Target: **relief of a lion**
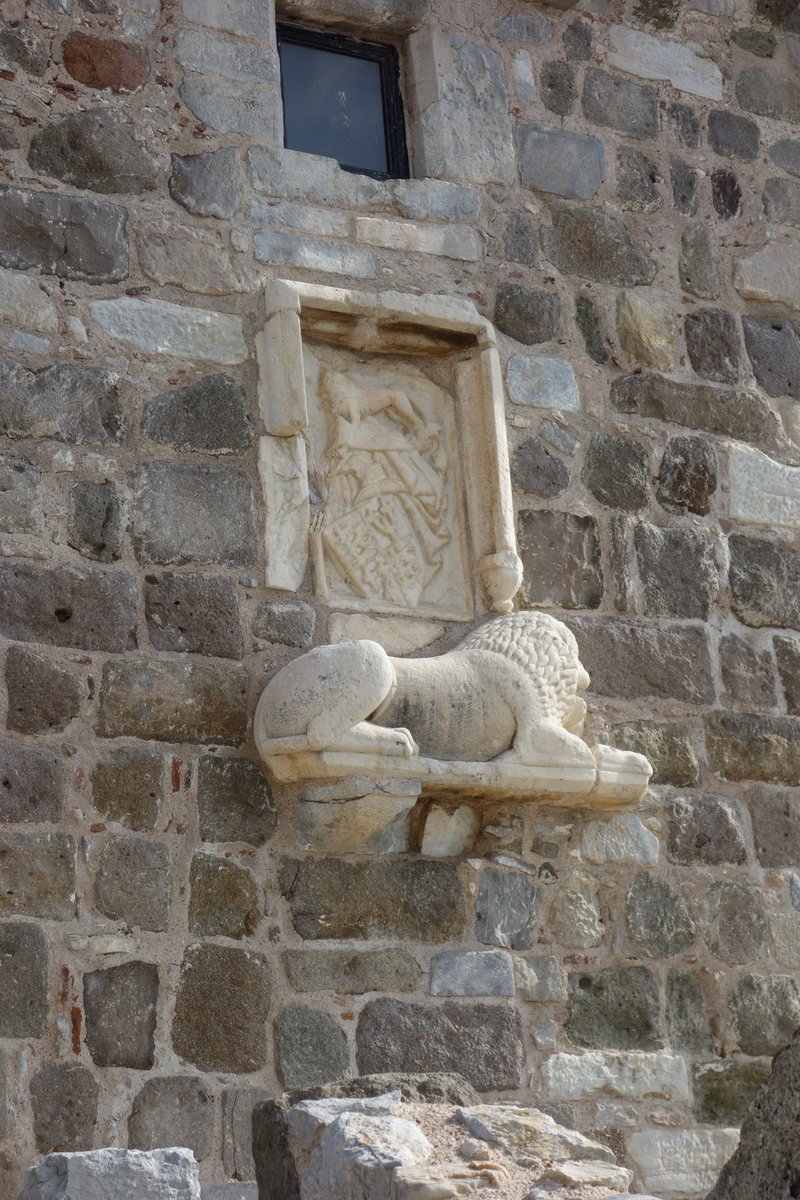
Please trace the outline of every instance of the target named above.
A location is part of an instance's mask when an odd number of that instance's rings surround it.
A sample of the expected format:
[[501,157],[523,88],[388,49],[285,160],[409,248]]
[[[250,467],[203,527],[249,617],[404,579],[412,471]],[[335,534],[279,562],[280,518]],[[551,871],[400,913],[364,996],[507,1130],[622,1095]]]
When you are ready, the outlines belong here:
[[322,750],[423,757],[449,761],[481,762],[499,758],[533,766],[595,767],[593,753],[580,736],[586,709],[582,696],[590,680],[580,661],[575,637],[566,626],[543,612],[518,612],[492,619],[467,636],[455,649],[437,657],[403,659],[390,657],[376,642],[364,640],[317,647],[285,666],[267,685],[257,707],[255,726],[256,742],[264,758],[281,751]]

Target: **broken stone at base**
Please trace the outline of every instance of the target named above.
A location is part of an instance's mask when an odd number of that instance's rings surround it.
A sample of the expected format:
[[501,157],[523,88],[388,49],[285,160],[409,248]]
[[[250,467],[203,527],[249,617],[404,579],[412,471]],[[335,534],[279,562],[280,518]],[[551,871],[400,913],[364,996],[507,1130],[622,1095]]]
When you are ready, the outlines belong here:
[[86,1200],[102,1196],[103,1200],[200,1200],[199,1169],[191,1151],[184,1148],[171,1148],[145,1152],[132,1150],[104,1149],[85,1152],[50,1154],[29,1170],[19,1200],[69,1200],[80,1197]]

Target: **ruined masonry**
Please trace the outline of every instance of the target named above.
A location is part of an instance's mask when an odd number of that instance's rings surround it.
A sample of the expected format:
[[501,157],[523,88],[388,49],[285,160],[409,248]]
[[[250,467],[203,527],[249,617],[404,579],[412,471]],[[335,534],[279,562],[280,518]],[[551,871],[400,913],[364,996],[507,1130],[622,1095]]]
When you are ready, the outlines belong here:
[[[633,1191],[686,1200],[707,1194],[735,1149],[743,1116],[800,1023],[800,12],[793,0],[281,0],[157,0],[4,0],[0,39],[0,1200],[16,1200],[34,1163],[104,1148],[103,1162],[185,1169],[166,1147],[194,1153],[187,1196],[255,1200],[251,1113],[295,1088],[332,1097],[357,1075],[457,1072],[470,1087],[458,1108],[532,1103]],[[396,48],[411,177],[386,179],[342,169],[334,159],[286,148],[276,22]]]

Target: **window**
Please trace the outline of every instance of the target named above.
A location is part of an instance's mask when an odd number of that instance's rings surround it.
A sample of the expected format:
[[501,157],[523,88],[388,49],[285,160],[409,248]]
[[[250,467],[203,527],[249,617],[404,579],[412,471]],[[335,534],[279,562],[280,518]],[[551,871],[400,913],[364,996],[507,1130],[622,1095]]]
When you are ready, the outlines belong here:
[[279,25],[277,29],[284,115],[285,147],[336,159],[344,169],[381,178],[403,178],[409,176],[399,75],[398,52],[391,46]]

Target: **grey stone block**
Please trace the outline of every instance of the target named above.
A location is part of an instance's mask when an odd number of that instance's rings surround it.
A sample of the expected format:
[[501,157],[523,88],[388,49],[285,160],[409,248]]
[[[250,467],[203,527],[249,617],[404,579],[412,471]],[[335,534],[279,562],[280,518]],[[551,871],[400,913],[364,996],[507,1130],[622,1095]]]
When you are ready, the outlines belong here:
[[481,943],[519,950],[530,949],[536,942],[536,920],[541,900],[541,890],[535,886],[532,878],[526,873],[519,871],[509,871],[487,866],[482,869],[476,901],[476,937]]
[[436,996],[513,996],[515,992],[514,973],[511,956],[501,951],[460,951],[444,951],[435,955],[431,961],[430,994]]
[[25,534],[44,534],[43,496],[40,472],[21,456],[13,453],[0,453],[0,533]]
[[677,155],[671,155],[670,160],[670,177],[674,206],[678,212],[686,216],[693,216],[697,213],[698,201],[698,178],[694,169]]
[[541,87],[541,101],[549,111],[560,116],[570,115],[573,111],[577,95],[576,81],[574,68],[567,62],[551,61],[543,64],[540,75]]
[[649,213],[659,209],[663,202],[658,185],[663,179],[659,168],[641,152],[632,147],[622,146],[617,149],[616,162],[616,191],[623,208],[630,211]]
[[147,1150],[177,1146],[189,1148],[199,1162],[212,1154],[214,1139],[214,1099],[203,1081],[198,1076],[174,1075],[167,1078],[149,1078],[137,1093],[128,1120],[128,1145],[130,1149]]
[[772,145],[769,150],[769,158],[777,166],[791,175],[800,177],[800,139],[788,138],[781,138]]
[[724,109],[710,111],[708,118],[708,129],[710,146],[718,155],[743,161],[752,162],[758,157],[760,141],[760,132],[758,124],[752,120]]
[[594,693],[630,698],[658,696],[681,699],[694,704],[713,703],[714,690],[706,631],[701,627],[689,625],[661,626],[630,621],[576,616],[566,620],[578,640],[582,662],[590,675]]
[[125,510],[119,491],[113,484],[82,482],[75,485],[71,492],[72,513],[68,535],[68,543],[86,557],[105,562],[115,561],[121,557],[125,525]]
[[561,308],[557,292],[534,291],[517,284],[505,283],[498,287],[494,316],[494,324],[501,332],[525,345],[532,345],[548,341],[555,337],[560,322]]
[[279,885],[290,906],[294,927],[303,939],[332,939],[382,937],[434,943],[448,941],[459,936],[464,927],[465,917],[462,889],[457,869],[447,863],[416,859],[394,859],[381,862],[366,861],[350,862],[339,859],[299,859],[283,858],[279,873]]
[[[774,708],[777,701],[775,670],[775,661],[770,653],[750,644],[746,638],[731,634],[721,639],[719,646],[720,665],[723,684],[730,699],[749,708]],[[790,705],[789,711],[794,712]]]
[[552,23],[546,16],[536,13],[512,13],[502,19],[495,28],[494,33],[497,38],[532,45],[538,45],[545,44],[551,40],[553,30]]
[[194,572],[182,573],[167,572],[159,576],[146,575],[144,593],[146,618],[151,642],[154,649],[239,659],[242,655],[244,647],[237,594],[233,583],[228,579]]
[[589,68],[586,73],[582,101],[584,115],[593,122],[633,137],[654,138],[659,135],[659,123],[657,91],[652,87],[634,83],[619,76],[611,75],[596,68]]
[[551,454],[539,437],[528,437],[515,450],[512,459],[512,480],[517,490],[529,495],[536,495],[542,498],[551,498],[560,494],[569,486],[570,478],[569,469],[563,461]]
[[124,437],[124,424],[117,386],[107,373],[77,367],[67,363],[57,363],[36,371],[4,359],[0,359],[0,432],[4,437],[52,439],[72,443],[93,443],[105,446],[120,443]]
[[237,745],[244,739],[247,724],[245,671],[237,664],[130,658],[122,661],[109,661],[104,665],[101,684],[97,728],[100,737],[134,737],[172,742],[210,742]]
[[133,960],[114,967],[85,973],[83,993],[86,1028],[85,1040],[94,1063],[101,1067],[124,1067],[136,1070],[149,1070],[154,1065],[156,1014],[159,983],[157,965]]
[[190,876],[189,930],[192,935],[200,937],[222,936],[237,939],[254,934],[262,915],[255,880],[249,871],[225,859],[201,852],[193,855]]
[[28,75],[41,76],[47,67],[49,58],[47,49],[33,27],[33,23],[26,21],[11,21],[0,30],[0,58],[13,63]]
[[159,179],[159,161],[148,147],[135,121],[123,114],[104,108],[78,112],[47,125],[31,141],[28,162],[35,172],[57,178],[76,187],[106,194],[113,193],[138,194],[156,187]]
[[[265,1089],[251,1088],[229,1088],[224,1091],[222,1099],[223,1127],[222,1156],[226,1173],[234,1179],[245,1181],[254,1180],[257,1175],[253,1155],[253,1114],[255,1107],[269,1100],[269,1094]],[[272,1104],[278,1103],[273,1099]]]
[[128,277],[129,267],[126,227],[127,213],[122,207],[83,198],[0,185],[0,266],[20,270],[36,269],[69,280],[103,283],[118,282]]
[[6,684],[8,696],[7,727],[29,735],[62,731],[79,712],[86,693],[85,684],[72,672],[22,645],[11,645],[6,656]]
[[694,1064],[692,1074],[692,1087],[694,1098],[693,1113],[699,1123],[739,1127],[770,1074],[771,1063],[769,1058],[719,1063]]
[[45,568],[24,564],[0,565],[0,631],[4,636],[27,642],[42,642],[54,645],[117,652],[127,649],[131,643],[137,617],[137,595],[134,577],[126,572],[107,572],[86,567],[78,570],[65,567]]
[[800,1024],[800,996],[795,978],[784,975],[762,975],[750,974],[743,977],[734,988],[730,997],[730,1004],[738,1027],[740,1048],[746,1055],[771,1055],[777,1053],[790,1043]]
[[535,263],[539,245],[537,227],[531,216],[524,212],[511,213],[506,229],[504,247],[505,257],[512,262],[530,266]]
[[551,227],[542,229],[541,240],[545,255],[560,271],[619,287],[635,286],[652,282],[656,269],[656,265],[640,246],[633,241],[623,222],[596,208],[577,209],[564,205],[559,205],[554,208]]
[[198,769],[198,801],[201,839],[206,842],[245,842],[259,847],[272,836],[277,826],[277,810],[268,781],[261,765],[242,758],[230,758],[208,754],[201,757]]
[[89,1069],[77,1064],[63,1064],[52,1062],[42,1066],[31,1081],[30,1092],[36,1148],[40,1154],[49,1154],[55,1151],[73,1152],[92,1149],[97,1122],[100,1087]]
[[266,600],[260,604],[253,622],[252,630],[255,637],[267,642],[303,649],[308,648],[313,640],[315,625],[315,613],[312,607],[302,600]]
[[772,426],[772,417],[767,403],[755,393],[679,382],[653,373],[645,372],[617,378],[612,384],[610,400],[613,407],[621,412],[664,421],[756,443],[765,441]]
[[28,1171],[25,1187],[19,1200],[68,1200],[76,1195],[88,1199],[93,1196],[131,1200],[200,1200],[201,1195],[196,1162],[188,1148],[173,1148],[148,1152],[107,1148],[68,1155],[58,1153],[50,1155]]
[[521,1017],[512,1007],[494,1005],[446,1003],[440,1007],[423,1006],[386,998],[370,1001],[360,1015],[356,1032],[357,1060],[360,1073],[369,1074],[379,1068],[391,1071],[416,1071],[426,1067],[434,1070],[458,1072],[479,1091],[511,1089],[519,1086],[524,1062]]
[[746,348],[757,383],[772,397],[787,395],[796,400],[800,400],[800,336],[796,327],[788,321],[777,318],[768,319],[746,316],[742,320]]
[[671,967],[667,973],[666,992],[666,1024],[668,1044],[674,1050],[687,1052],[693,1055],[702,1055],[712,1049],[712,1042],[707,1004],[699,973]]
[[[172,1042],[175,1052],[183,1059],[204,1071],[246,1073],[258,1070],[265,1064],[267,1052],[267,1018],[271,994],[271,973],[265,956],[252,951],[209,943],[189,946],[185,955],[179,983],[172,1026]],[[231,997],[235,997],[235,1008],[231,1004]]]
[[773,57],[777,48],[777,41],[775,35],[770,31],[753,26],[749,26],[741,29],[734,30],[731,35],[732,41],[741,48],[757,57],[769,58]]
[[582,517],[562,512],[522,510],[518,515],[518,531],[519,549],[524,568],[523,596],[527,606],[556,604],[568,608],[599,608],[603,593],[603,582],[598,524],[593,516]]
[[682,145],[688,148],[699,148],[701,144],[701,130],[700,121],[695,110],[685,104],[674,102],[668,105],[668,117],[671,131],[674,138]]
[[692,366],[696,373],[717,382],[734,383],[738,380],[740,360],[740,341],[734,317],[723,309],[702,309],[686,315],[684,325],[688,353]]
[[709,230],[701,222],[687,225],[682,234],[679,261],[679,276],[681,287],[689,293],[702,299],[717,299],[720,293],[719,283]]
[[726,797],[705,793],[696,795],[674,795],[668,802],[668,855],[671,860],[685,866],[700,863],[708,865],[743,864],[747,861],[747,850],[737,802]]
[[588,297],[577,297],[575,305],[576,323],[583,338],[587,353],[594,361],[601,365],[605,365],[609,358],[600,321],[595,304]]
[[562,36],[566,58],[568,62],[582,62],[591,60],[593,39],[591,26],[579,18],[565,28]]
[[593,436],[589,444],[581,477],[583,482],[595,497],[604,505],[633,513],[648,504],[650,474],[646,448],[643,444],[625,435],[598,434]]
[[134,482],[133,542],[136,553],[140,560],[163,564],[210,563],[231,566],[246,566],[254,562],[255,542],[253,496],[249,477],[232,467],[177,465],[171,462],[156,462],[139,467]]
[[718,460],[713,446],[702,438],[685,436],[670,439],[662,457],[657,478],[656,496],[660,504],[669,511],[678,512],[685,510],[705,516],[710,510],[718,479]]
[[112,753],[96,765],[91,776],[93,803],[98,812],[104,817],[122,824],[138,832],[153,830],[158,819],[164,784],[164,754],[149,748],[126,747]]
[[676,723],[663,723],[647,720],[642,720],[614,726],[611,739],[613,745],[646,755],[653,767],[652,783],[657,784],[673,784],[679,787],[691,787],[697,783],[699,776],[699,766],[691,741],[691,732],[689,726]]
[[737,78],[735,88],[736,99],[743,110],[758,115],[798,124],[800,120],[800,86],[794,80],[784,77],[764,67],[753,67],[741,72]]
[[64,765],[56,752],[48,748],[0,740],[0,784],[2,788],[0,795],[0,822],[57,822],[60,818],[66,793],[67,780]]
[[742,190],[737,178],[733,172],[725,169],[717,169],[711,173],[712,197],[712,203],[719,217],[723,220],[730,220],[742,214]]
[[47,920],[71,920],[76,914],[75,842],[71,836],[61,833],[9,833],[0,833],[0,915],[25,915]]
[[0,1038],[40,1038],[45,1034],[49,1009],[47,979],[48,956],[46,939],[42,929],[29,922],[2,922],[0,926]]
[[156,396],[147,402],[142,421],[142,431],[145,436],[160,443],[171,445],[177,449],[217,454],[242,454],[252,443],[254,435],[244,386],[228,374],[205,376],[193,383]]
[[356,995],[371,992],[407,992],[416,990],[422,978],[422,972],[415,958],[407,951],[393,948],[380,950],[322,949],[305,947],[301,949],[288,949],[283,952],[284,965],[291,987],[298,992],[332,991],[340,995]]
[[786,716],[771,716],[720,711],[709,715],[705,718],[707,750],[710,764],[715,772],[725,778],[736,781],[750,780],[800,786],[800,719]]
[[234,147],[225,147],[211,153],[185,156],[173,154],[169,188],[171,196],[193,215],[214,217],[228,219],[234,216],[239,207],[241,196],[241,179],[238,150]]
[[707,620],[719,593],[719,579],[713,539],[704,531],[673,527],[663,528],[641,522],[634,529],[634,542],[640,579],[644,590],[644,611],[647,616],[671,616]]
[[169,850],[165,845],[132,835],[123,835],[110,838],[100,853],[95,882],[95,905],[105,916],[129,926],[155,931],[164,931],[167,927],[172,896],[172,876]]
[[735,613],[744,624],[755,627],[776,625],[800,629],[800,554],[788,547],[740,534],[734,534],[729,538],[731,603]]
[[696,928],[687,904],[683,897],[664,880],[653,876],[645,871],[638,871],[626,898],[625,912],[628,935],[633,945],[639,952],[652,958],[663,958],[672,957],[688,949],[694,943]]
[[651,971],[643,966],[622,966],[593,971],[576,972],[569,975],[570,1002],[566,1031],[573,1042],[578,1046],[601,1049],[656,1050],[663,1047],[664,1039],[657,983]]
[[775,636],[774,641],[778,670],[789,713],[800,716],[800,639],[793,637],[785,637]]
[[350,1058],[346,1034],[340,1025],[326,1012],[303,1005],[289,1005],[280,1012],[274,1021],[274,1031],[276,1066],[280,1078],[286,1088],[306,1088],[340,1079],[350,1074]]
[[773,869],[794,867],[800,860],[800,804],[792,794],[783,788],[777,789],[758,788],[750,790],[747,795],[757,859],[762,868]]

